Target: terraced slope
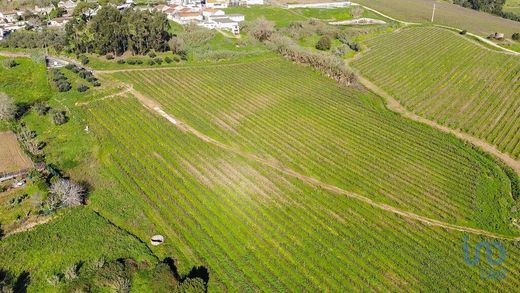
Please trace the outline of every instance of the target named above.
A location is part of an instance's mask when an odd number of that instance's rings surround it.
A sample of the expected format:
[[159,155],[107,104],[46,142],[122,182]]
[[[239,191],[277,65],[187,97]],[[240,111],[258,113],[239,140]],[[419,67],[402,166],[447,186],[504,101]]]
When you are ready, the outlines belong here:
[[502,151],[510,154],[516,159],[520,158],[520,57],[498,53],[484,49],[464,39],[459,35],[440,28],[409,28],[396,33],[378,37],[367,42],[369,49],[364,56],[352,64],[365,76],[400,101],[405,107],[419,115],[453,128],[458,129],[485,140],[495,145]]
[[[181,272],[196,264],[205,264],[210,270],[209,291],[283,291],[322,290],[339,291],[364,289],[383,291],[387,290],[424,291],[453,289],[464,290],[512,290],[520,285],[520,274],[517,269],[520,253],[514,242],[502,241],[507,251],[506,261],[493,269],[505,271],[505,278],[501,281],[480,278],[481,270],[492,269],[483,259],[478,266],[467,265],[463,257],[463,233],[433,227],[402,218],[341,195],[330,193],[294,178],[285,176],[270,168],[208,143],[191,134],[180,130],[165,119],[146,109],[131,96],[103,100],[89,106],[91,131],[100,140],[103,175],[112,179],[112,185],[91,199],[91,205],[105,216],[145,240],[157,232],[166,236],[166,244],[153,248],[158,255],[177,257]],[[471,247],[484,238],[470,235]]]
[[272,59],[255,63],[152,71],[148,70],[115,73],[116,77],[134,85],[135,89],[163,105],[164,110],[214,139],[277,164],[286,166],[300,173],[351,191],[356,191],[380,202],[444,221],[510,233],[509,215],[512,202],[509,181],[500,168],[491,161],[452,137],[403,119],[384,109],[380,101],[369,93],[353,89],[342,89],[332,81],[309,70],[279,59]]
[[509,39],[513,33],[520,31],[520,23],[518,22],[506,19],[490,14],[462,7],[458,5],[452,4],[447,1],[421,0],[358,0],[353,2],[361,4],[403,21],[427,23],[431,21],[432,10],[434,1],[436,4],[435,23],[468,30],[470,32],[486,37],[491,34],[498,31],[506,34]]

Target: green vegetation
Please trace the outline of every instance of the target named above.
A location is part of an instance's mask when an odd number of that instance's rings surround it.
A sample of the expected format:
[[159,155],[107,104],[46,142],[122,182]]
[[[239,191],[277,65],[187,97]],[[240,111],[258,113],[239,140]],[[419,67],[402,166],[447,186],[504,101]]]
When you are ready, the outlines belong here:
[[[507,278],[501,282],[487,281],[479,277],[480,267],[467,266],[461,254],[463,234],[423,225],[376,209],[344,196],[330,193],[294,178],[285,176],[265,165],[215,146],[175,127],[165,119],[153,114],[129,96],[121,99],[104,100],[90,106],[92,129],[105,149],[101,155],[105,177],[113,179],[112,188],[92,199],[92,205],[114,222],[142,238],[149,237],[151,229],[165,235],[167,242],[153,250],[160,255],[177,255],[181,266],[195,262],[206,263],[211,271],[209,291],[224,291],[228,288],[244,291],[322,290],[345,291],[363,288],[413,291],[461,288],[472,290],[496,290],[515,287],[518,282],[517,260],[520,256],[512,243],[505,243],[508,254],[506,262],[499,267],[507,270]],[[311,162],[312,149],[299,144],[312,140],[317,132],[321,138],[330,137],[324,125],[316,131],[302,114],[310,115],[309,120],[322,122],[314,116],[324,117],[323,112],[311,114],[318,109],[310,105],[305,113],[298,104],[308,104],[313,100],[327,105],[325,97],[335,96],[333,105],[324,107],[329,111],[338,106],[351,121],[358,121],[355,109],[373,117],[382,115],[386,122],[399,120],[394,115],[384,114],[380,105],[370,97],[356,96],[355,92],[339,90],[334,84],[287,62],[278,61],[265,64],[248,64],[210,69],[206,68],[154,73],[150,78],[162,81],[158,93],[168,89],[168,82],[180,90],[176,110],[168,106],[168,112],[174,113],[206,133],[220,133],[219,140],[230,138],[229,145],[238,147],[247,141],[240,135],[251,129],[250,139],[257,135],[258,139],[242,149],[250,154],[269,144],[272,156],[264,159],[276,164],[284,155],[291,156],[301,148],[306,170],[317,167],[316,172],[327,173]],[[252,90],[243,95],[231,85],[235,95],[220,91],[219,80],[212,81],[209,76],[230,79]],[[333,132],[342,137],[324,141],[323,146],[332,150],[338,146],[333,143],[345,139],[356,140],[352,132],[364,132],[346,127]],[[262,92],[262,86],[270,77],[281,79],[285,86],[281,89],[270,88]],[[187,100],[181,97],[188,88],[198,92],[191,99],[201,95],[186,112]],[[308,140],[294,141],[298,133],[288,124],[301,124],[301,130]],[[274,138],[266,142],[263,129],[275,136],[276,129],[283,133],[283,140]],[[192,83],[214,86],[212,92],[188,85]],[[322,157],[320,162],[339,171],[328,162],[339,157]],[[312,91],[313,82],[321,82],[321,94]],[[348,151],[349,160],[356,160],[354,144]],[[308,96],[294,94],[294,87],[305,90]],[[262,123],[254,117],[270,117],[270,123]],[[436,145],[454,144],[444,136],[445,142],[438,141]],[[292,106],[296,106],[300,114],[287,112]],[[275,73],[284,68],[287,79]],[[236,125],[223,125],[229,119],[235,119]],[[409,130],[423,128],[401,125]],[[363,127],[369,121],[361,121],[357,127]],[[287,80],[299,81],[292,87]],[[472,153],[461,145],[461,151]],[[233,113],[230,106],[239,106]],[[389,128],[377,133],[383,135]],[[470,237],[475,242],[480,237]],[[411,166],[406,170],[412,174]],[[172,79],[182,79],[182,83]]]
[[[496,32],[500,32],[510,36],[515,32],[520,31],[520,23],[510,20],[505,19],[486,13],[465,8],[443,1],[436,1],[435,23],[468,30],[470,32],[486,37],[492,33]],[[358,0],[356,2],[377,10],[392,17],[405,21],[416,22],[430,22],[432,13],[433,4],[433,0]]]
[[92,261],[103,258],[109,260],[130,257],[137,260],[152,263],[156,261],[155,257],[141,241],[114,226],[109,222],[94,212],[86,208],[78,208],[60,213],[59,218],[47,224],[38,227],[31,231],[10,236],[0,241],[0,263],[2,267],[16,275],[25,272],[29,272],[30,280],[28,290],[34,292],[39,292],[43,291],[52,292],[57,289],[47,281],[55,274],[63,271],[77,263]]
[[[12,68],[6,68],[0,65],[0,92],[4,92],[13,97],[17,97],[16,103],[31,103],[38,100],[44,100],[50,98],[52,91],[47,79],[45,64],[36,64],[31,59],[25,58],[16,58],[17,66]],[[8,59],[0,56],[0,62]]]
[[[164,19],[144,13],[123,17],[112,9],[88,29],[80,25],[73,43],[75,53],[63,51],[97,71],[96,75],[77,65],[46,71],[43,65],[28,58],[14,58],[16,67],[0,66],[0,90],[13,98],[22,113],[1,127],[14,129],[26,151],[45,166],[46,177],[34,170],[24,187],[0,194],[0,292],[7,287],[35,292],[103,292],[352,291],[515,291],[520,284],[520,241],[506,240],[520,235],[520,183],[517,174],[478,149],[451,136],[388,111],[381,99],[358,84],[343,57],[361,54],[352,64],[419,114],[476,135],[519,157],[518,80],[519,63],[516,57],[479,48],[467,35],[432,27],[406,28],[391,34],[399,25],[395,23],[365,27],[331,27],[325,22],[376,15],[364,9],[287,9],[264,7],[230,7],[226,13],[245,13],[248,20],[239,39],[191,26],[168,28]],[[466,263],[462,251],[465,236],[470,235],[470,245],[493,239],[468,230],[484,229],[483,235],[499,234],[508,256],[496,267],[483,260],[475,266]],[[158,26],[153,42],[144,41],[149,34],[135,31],[140,15]],[[491,270],[500,270],[504,279],[494,281],[484,277]],[[152,235],[164,235],[164,243],[153,247]],[[114,30],[106,31],[106,22],[118,24]],[[465,226],[461,232],[451,225]]]
[[520,158],[520,120],[518,116],[520,97],[520,89],[518,85],[518,73],[520,69],[520,59],[516,56],[498,53],[483,49],[469,42],[459,35],[439,28],[412,28],[397,33],[382,36],[366,42],[370,49],[360,60],[353,63],[362,73],[400,101],[404,106],[420,115],[486,140],[516,158]]
[[519,16],[520,16],[520,0],[506,0],[506,2],[503,7],[503,11],[513,13]]
[[[155,71],[137,71],[116,73],[116,77],[134,85],[135,89],[159,101],[169,113],[214,138],[265,158],[271,158],[295,170],[349,190],[360,192],[374,199],[428,216],[441,218],[448,221],[509,233],[509,213],[511,206],[510,183],[503,171],[492,162],[482,157],[459,141],[431,129],[412,124],[387,112],[379,101],[367,92],[339,88],[330,80],[276,59],[241,65],[178,69]],[[310,138],[309,133],[320,134]],[[425,171],[412,171],[419,167]],[[375,163],[384,158],[384,163]],[[479,208],[471,205],[476,202]]]

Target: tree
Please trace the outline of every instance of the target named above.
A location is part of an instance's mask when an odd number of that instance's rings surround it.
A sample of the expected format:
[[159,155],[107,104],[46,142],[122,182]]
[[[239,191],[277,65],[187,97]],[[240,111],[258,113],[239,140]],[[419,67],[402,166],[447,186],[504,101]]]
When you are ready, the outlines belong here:
[[0,120],[10,120],[15,118],[17,108],[12,98],[7,95],[7,94],[0,92]]
[[274,32],[275,30],[274,22],[266,20],[264,17],[260,17],[250,23],[247,29],[250,35],[254,38],[260,41],[264,41],[269,40],[269,39]]
[[46,115],[49,110],[49,107],[45,104],[41,102],[38,102],[33,105],[33,109],[38,113],[38,115],[42,116]]
[[84,204],[86,191],[81,185],[70,180],[64,179],[60,179],[52,184],[50,188],[50,194],[47,200],[50,207],[54,208],[67,207],[71,207],[78,206]]
[[518,33],[513,33],[512,35],[512,39],[516,41],[519,41],[520,39],[520,33],[516,32]]
[[331,47],[331,41],[330,37],[326,36],[322,36],[319,40],[316,45],[316,49],[321,50],[329,50]]
[[121,55],[128,49],[128,26],[120,11],[115,6],[108,5],[100,9],[95,17],[93,17],[89,24],[90,31],[95,37],[93,42],[95,51],[99,54],[104,55],[108,53],[113,53],[116,55]]

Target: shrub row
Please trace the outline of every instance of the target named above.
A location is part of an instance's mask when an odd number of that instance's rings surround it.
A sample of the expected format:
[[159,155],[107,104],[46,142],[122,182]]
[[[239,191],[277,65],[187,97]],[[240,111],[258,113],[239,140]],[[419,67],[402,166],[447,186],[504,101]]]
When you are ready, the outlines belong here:
[[[64,67],[75,73],[80,77],[86,80],[94,86],[96,87],[101,85],[99,81],[92,73],[92,72],[82,67],[80,67],[74,64],[69,64]],[[82,92],[87,91],[88,87],[84,85],[79,85],[78,87],[78,91]]]
[[333,55],[319,52],[314,52],[304,48],[302,48],[295,43],[291,38],[277,34],[273,34],[268,44],[271,48],[286,58],[294,62],[309,65],[329,77],[344,85],[350,85],[355,82],[355,76],[346,66],[343,59]]
[[50,70],[51,78],[53,82],[60,92],[66,92],[70,90],[71,89],[71,85],[67,78],[62,72],[57,69],[52,69]]

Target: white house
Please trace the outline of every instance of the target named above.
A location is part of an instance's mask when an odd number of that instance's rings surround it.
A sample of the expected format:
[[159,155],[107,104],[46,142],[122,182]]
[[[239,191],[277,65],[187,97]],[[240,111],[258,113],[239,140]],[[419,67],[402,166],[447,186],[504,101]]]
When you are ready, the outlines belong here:
[[219,9],[223,8],[227,8],[228,6],[228,0],[206,0],[205,7],[210,8],[219,8]]
[[40,7],[36,5],[34,8],[34,12],[37,14],[42,14],[46,15],[50,13],[54,8],[52,5],[44,7]]
[[241,14],[228,14],[226,15],[213,15],[208,17],[208,19],[212,21],[216,21],[219,19],[228,19],[235,22],[241,22],[245,20],[245,16]]
[[174,14],[174,20],[178,22],[178,23],[185,24],[193,21],[198,22],[203,20],[203,16],[200,12],[184,11],[179,11]]
[[213,16],[221,16],[225,15],[225,12],[223,10],[211,8],[207,8],[202,11],[203,16],[206,18]]
[[265,1],[263,0],[245,0],[245,4],[249,6],[250,5],[264,5],[265,3]]
[[54,27],[61,27],[66,26],[64,25],[70,21],[70,18],[60,17],[61,18],[57,18],[50,20],[48,25]]
[[239,26],[238,22],[232,20],[228,18],[219,18],[211,21],[214,21],[216,24],[216,28],[219,29],[228,30],[235,34],[239,34],[240,32]]

